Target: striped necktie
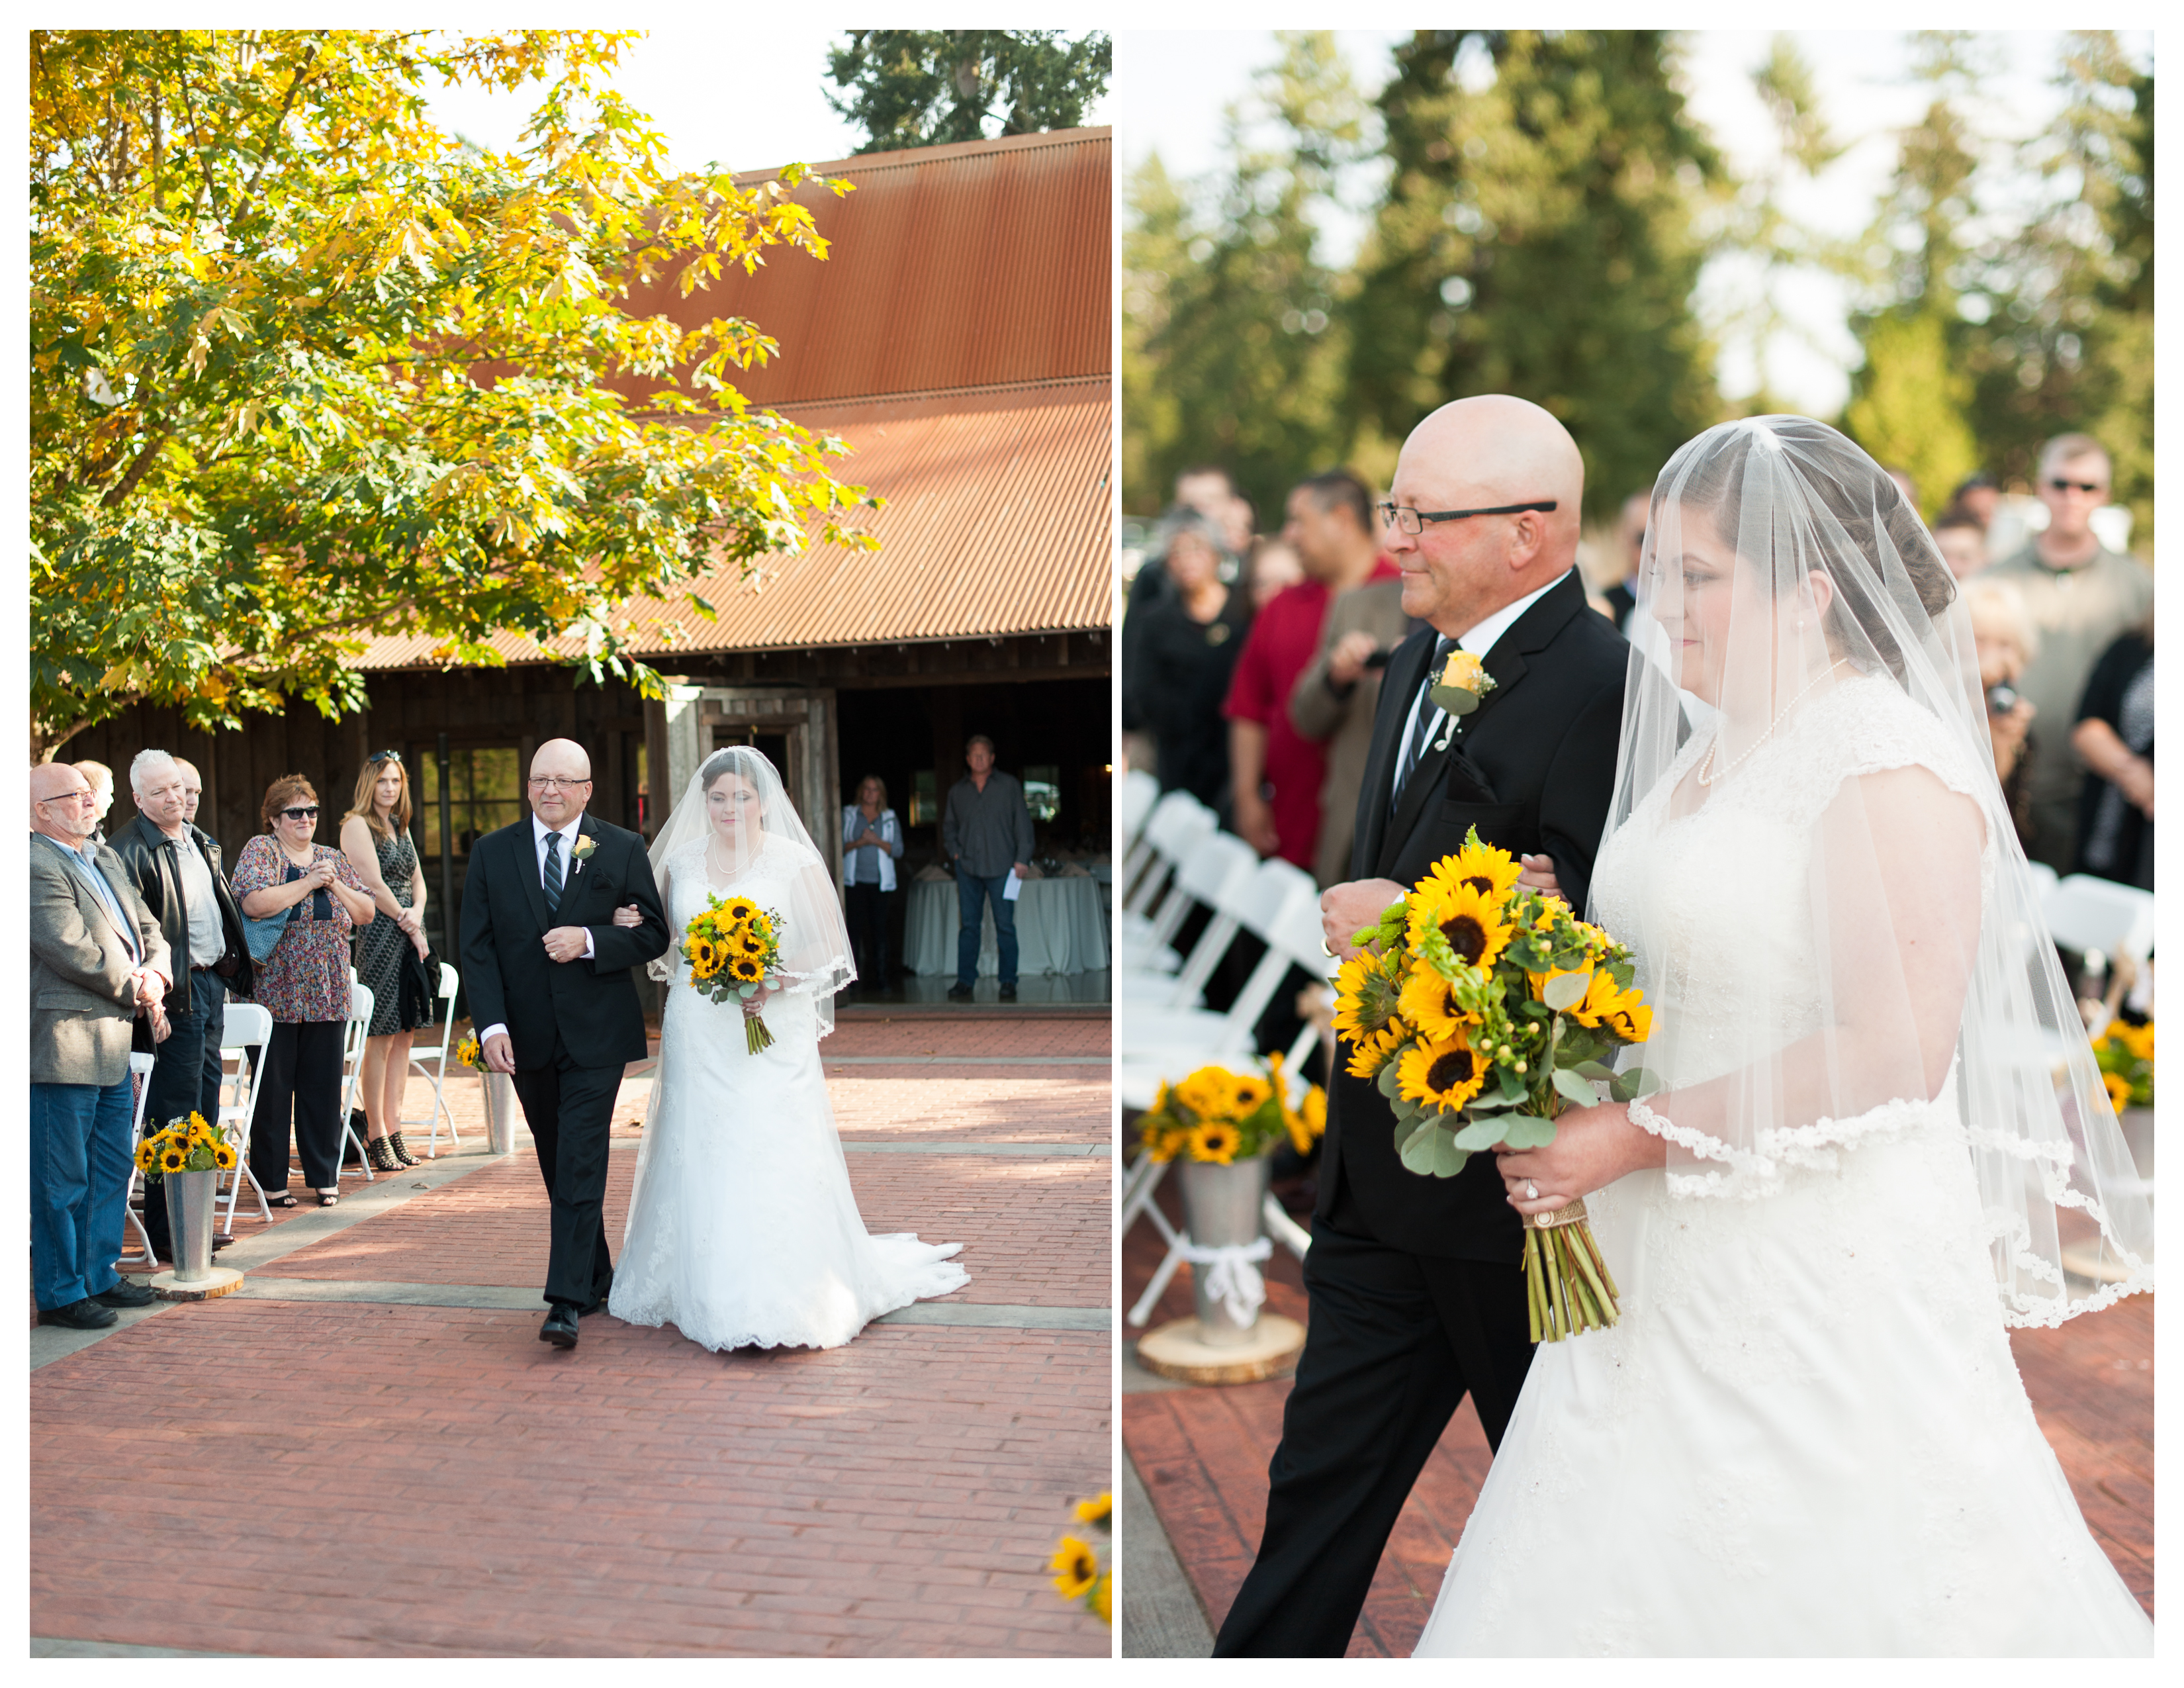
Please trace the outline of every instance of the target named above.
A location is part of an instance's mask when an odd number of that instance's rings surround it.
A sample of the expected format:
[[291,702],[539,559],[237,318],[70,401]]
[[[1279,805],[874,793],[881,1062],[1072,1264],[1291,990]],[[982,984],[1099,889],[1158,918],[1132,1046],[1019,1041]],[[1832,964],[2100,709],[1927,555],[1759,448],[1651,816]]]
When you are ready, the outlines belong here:
[[557,914],[563,885],[562,870],[560,857],[560,833],[550,831],[547,838],[543,882],[544,899],[550,914]]
[[[1432,700],[1429,693],[1419,699],[1410,737],[1405,744],[1401,777],[1396,787],[1396,799],[1399,804],[1403,793],[1424,755],[1438,718],[1444,713]],[[1424,683],[1429,688],[1446,662],[1447,657],[1457,646],[1457,641],[1443,635],[1437,639],[1435,652],[1428,666]]]

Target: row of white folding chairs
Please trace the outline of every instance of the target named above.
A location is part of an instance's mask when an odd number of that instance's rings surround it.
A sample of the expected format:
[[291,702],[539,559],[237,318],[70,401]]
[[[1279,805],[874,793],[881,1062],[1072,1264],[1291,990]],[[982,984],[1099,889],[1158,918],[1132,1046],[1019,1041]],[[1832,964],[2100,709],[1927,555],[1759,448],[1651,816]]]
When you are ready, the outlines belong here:
[[[431,1125],[426,1158],[437,1159],[437,1142],[441,1118],[445,1117],[454,1149],[460,1150],[460,1136],[444,1099],[444,1084],[452,1050],[453,1006],[460,980],[454,967],[441,963],[438,986],[442,1034],[437,1049],[417,1050],[414,1045],[404,1076],[430,1079],[433,1088],[432,1109],[421,1118],[400,1117],[395,1128]],[[354,1122],[375,1000],[373,993],[357,981],[352,969],[350,1014],[344,1028],[341,1104],[343,1161],[353,1144],[367,1183],[374,1180],[366,1146],[356,1134]]]

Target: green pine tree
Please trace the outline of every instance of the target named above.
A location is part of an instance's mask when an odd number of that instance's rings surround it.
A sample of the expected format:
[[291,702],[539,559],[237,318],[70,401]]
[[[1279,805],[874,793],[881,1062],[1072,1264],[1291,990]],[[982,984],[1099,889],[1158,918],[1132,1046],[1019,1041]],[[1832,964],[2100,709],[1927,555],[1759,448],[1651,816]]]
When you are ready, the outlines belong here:
[[902,149],[1078,126],[1087,107],[1103,95],[1112,72],[1112,45],[1107,34],[1094,31],[1073,38],[1055,31],[847,31],[845,43],[829,50],[829,77],[844,92],[826,94],[835,112],[864,129],[869,138],[858,153]]

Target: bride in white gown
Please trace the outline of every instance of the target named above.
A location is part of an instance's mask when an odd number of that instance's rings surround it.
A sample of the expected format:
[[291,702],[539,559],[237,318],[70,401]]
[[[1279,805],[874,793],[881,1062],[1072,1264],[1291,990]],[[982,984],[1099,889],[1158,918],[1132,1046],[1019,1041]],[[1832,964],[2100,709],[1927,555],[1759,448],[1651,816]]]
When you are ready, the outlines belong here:
[[[608,1312],[631,1323],[673,1326],[706,1348],[842,1345],[878,1315],[963,1287],[968,1274],[948,1259],[961,1245],[922,1245],[913,1234],[868,1235],[855,1205],[821,1064],[817,1042],[833,1028],[832,996],[856,976],[833,879],[793,809],[769,760],[739,745],[716,752],[700,766],[649,852],[676,939],[653,976],[670,980],[653,1096]],[[754,1003],[773,1040],[769,1048],[749,1051],[743,1008],[712,1001],[691,986],[679,935],[713,897],[746,896],[777,916],[783,970]]]
[[[1650,1043],[1630,1053],[1663,1087],[1637,1104],[1572,1111],[1552,1148],[1502,1158],[1514,1205],[1543,1213],[1582,1195],[1622,1297],[1618,1326],[1540,1347],[1418,1650],[1424,1655],[2148,1655],[2153,1625],[2088,1531],[2020,1382],[2005,1327],[2052,1324],[2151,1285],[2152,1222],[2060,972],[1993,772],[1969,624],[1926,533],[1873,460],[1820,423],[1775,416],[1717,427],[1678,452],[1655,488],[1640,601],[1664,632],[1668,672],[1635,654],[1612,817],[1593,876],[1593,918],[1633,946],[1654,1019]],[[2065,1277],[2064,1245],[2103,1285]]]

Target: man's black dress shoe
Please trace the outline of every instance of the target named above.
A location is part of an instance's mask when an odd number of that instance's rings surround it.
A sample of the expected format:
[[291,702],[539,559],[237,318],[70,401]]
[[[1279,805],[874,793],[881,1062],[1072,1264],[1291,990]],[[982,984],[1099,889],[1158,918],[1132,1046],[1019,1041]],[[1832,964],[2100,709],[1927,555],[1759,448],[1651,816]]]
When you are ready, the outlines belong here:
[[972,988],[958,984],[950,988],[946,994],[948,1000],[953,1001],[967,1001],[973,999],[974,992]]
[[1017,989],[1016,985],[1006,983],[998,986],[998,996],[1000,1000],[1006,1002],[1012,1002],[1017,1000]]
[[566,1303],[555,1303],[542,1324],[539,1334],[540,1340],[552,1343],[563,1349],[573,1348],[578,1341],[577,1307]]
[[111,1309],[103,1306],[94,1298],[87,1297],[60,1307],[40,1311],[40,1323],[82,1329],[100,1329],[114,1323],[118,1315]]
[[96,1301],[109,1308],[138,1307],[153,1304],[159,1298],[149,1287],[122,1277],[114,1286],[93,1297]]

